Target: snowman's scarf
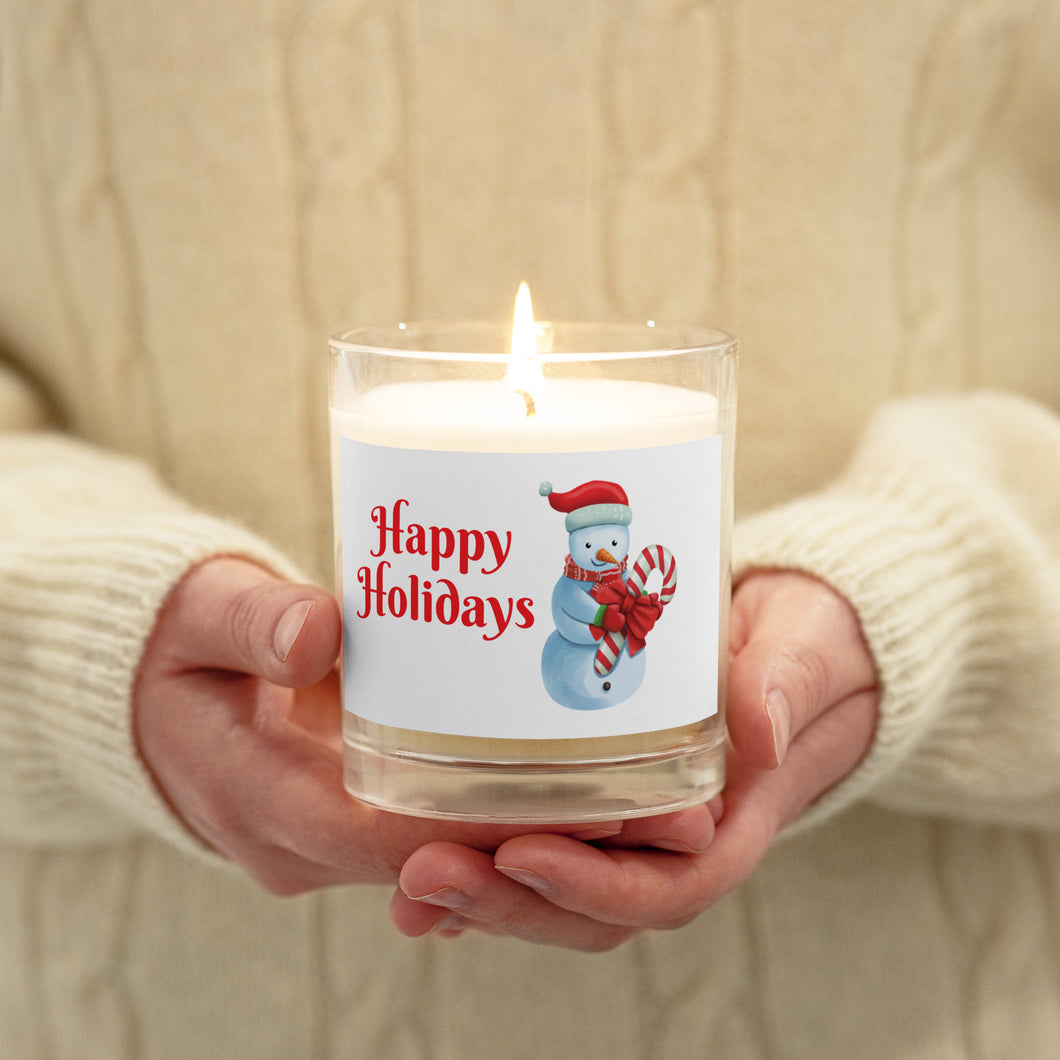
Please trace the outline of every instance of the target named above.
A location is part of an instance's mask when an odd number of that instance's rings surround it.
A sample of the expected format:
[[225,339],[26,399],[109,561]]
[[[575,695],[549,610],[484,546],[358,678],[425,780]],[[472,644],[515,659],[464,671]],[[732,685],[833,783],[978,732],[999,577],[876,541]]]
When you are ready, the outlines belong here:
[[599,572],[590,571],[581,567],[573,560],[572,555],[567,555],[565,563],[564,576],[575,581],[594,582],[598,584],[604,584],[613,582],[617,579],[620,587],[624,590],[625,584],[622,577],[626,571],[628,558],[623,559],[619,567],[611,567]]

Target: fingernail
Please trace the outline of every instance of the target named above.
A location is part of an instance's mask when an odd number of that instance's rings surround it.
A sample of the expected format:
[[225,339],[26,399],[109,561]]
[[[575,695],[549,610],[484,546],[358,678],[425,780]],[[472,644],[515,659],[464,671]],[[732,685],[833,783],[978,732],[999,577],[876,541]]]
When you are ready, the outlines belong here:
[[467,895],[453,887],[443,887],[436,891],[423,896],[407,895],[412,900],[452,910],[464,909],[468,904],[469,900]]
[[676,839],[664,838],[651,840],[650,844],[653,848],[685,854],[691,854],[699,852],[687,843]]
[[778,689],[773,689],[767,695],[765,701],[765,709],[771,724],[773,745],[777,766],[783,761],[789,744],[791,721],[791,709],[786,695]]
[[622,825],[616,826],[598,826],[575,832],[569,834],[569,837],[584,842],[589,842],[612,837],[621,833]]
[[549,891],[552,885],[549,881],[537,874],[524,869],[499,866],[495,867],[502,873],[517,883],[542,893]]
[[707,806],[712,816],[714,823],[718,825],[724,814],[724,797],[720,794],[708,801]]
[[281,662],[286,662],[289,655],[314,605],[314,601],[308,600],[296,603],[290,606],[280,619],[275,629],[273,643],[274,651]]
[[466,925],[464,919],[456,915],[450,915],[443,918],[431,928],[429,934],[437,934],[445,932],[459,932],[463,931]]

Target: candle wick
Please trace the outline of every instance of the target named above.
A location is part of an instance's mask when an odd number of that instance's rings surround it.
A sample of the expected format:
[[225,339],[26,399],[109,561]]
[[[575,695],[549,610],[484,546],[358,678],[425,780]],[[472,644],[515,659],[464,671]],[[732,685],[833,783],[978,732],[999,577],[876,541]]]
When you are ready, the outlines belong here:
[[522,397],[526,405],[526,414],[527,418],[534,416],[536,411],[536,407],[532,397],[525,389],[516,389],[516,393]]

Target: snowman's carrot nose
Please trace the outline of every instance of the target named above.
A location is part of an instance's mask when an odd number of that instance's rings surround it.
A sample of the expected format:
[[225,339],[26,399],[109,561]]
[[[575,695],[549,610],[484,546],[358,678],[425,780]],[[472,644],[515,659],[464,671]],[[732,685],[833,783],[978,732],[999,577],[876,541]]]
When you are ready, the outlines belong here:
[[606,548],[600,548],[594,557],[598,560],[605,561],[617,566],[620,561],[615,558]]

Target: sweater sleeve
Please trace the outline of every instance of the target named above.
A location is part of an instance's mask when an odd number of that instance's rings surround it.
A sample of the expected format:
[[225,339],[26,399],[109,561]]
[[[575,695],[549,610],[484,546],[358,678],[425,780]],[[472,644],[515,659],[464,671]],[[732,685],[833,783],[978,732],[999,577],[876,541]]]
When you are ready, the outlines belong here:
[[738,527],[734,561],[736,578],[753,568],[791,568],[811,573],[835,587],[854,605],[876,663],[882,687],[881,715],[873,747],[856,772],[811,807],[796,827],[802,828],[862,798],[907,812],[1054,829],[1060,827],[1060,419],[1048,409],[1011,395],[984,392],[958,396],[913,399],[888,406],[872,421],[847,471],[828,490],[752,518]]
[[74,844],[103,841],[149,830],[188,850],[203,852],[169,811],[135,751],[130,714],[131,690],[141,655],[159,609],[170,590],[192,565],[216,553],[245,556],[288,576],[296,576],[284,559],[248,532],[192,510],[170,493],[143,464],[97,450],[55,432],[0,432],[0,836],[28,844]]

